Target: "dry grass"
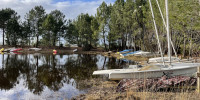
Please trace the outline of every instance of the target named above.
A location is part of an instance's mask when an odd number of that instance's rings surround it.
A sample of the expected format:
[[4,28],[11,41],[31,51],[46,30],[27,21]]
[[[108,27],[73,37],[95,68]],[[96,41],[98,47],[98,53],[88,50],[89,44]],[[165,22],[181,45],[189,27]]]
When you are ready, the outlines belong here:
[[[132,89],[131,88],[125,92],[116,92],[116,88],[118,84],[119,83],[114,81],[96,80],[91,80],[91,82],[88,82],[93,84],[91,88],[88,91],[88,93],[80,95],[80,96],[74,98],[72,99],[79,100],[200,100],[200,94],[195,91],[196,90],[191,90],[187,89],[177,92],[171,92],[167,91],[161,92],[151,92],[145,91],[139,92],[135,91]],[[88,81],[90,81],[89,79]]]
[[195,92],[196,91],[190,92],[139,92],[127,91],[127,95],[128,93],[127,98],[128,98],[132,96],[133,97],[134,95],[134,98],[131,99],[140,100],[200,100],[200,94]]

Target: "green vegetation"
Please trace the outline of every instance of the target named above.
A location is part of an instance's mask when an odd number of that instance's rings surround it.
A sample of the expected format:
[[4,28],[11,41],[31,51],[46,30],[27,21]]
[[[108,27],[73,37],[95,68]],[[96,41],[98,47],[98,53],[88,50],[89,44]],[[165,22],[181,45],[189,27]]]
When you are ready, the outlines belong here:
[[[37,6],[30,10],[25,17],[25,19],[23,22],[19,21],[20,18],[15,11],[9,8],[3,9],[0,10],[0,29],[2,29],[6,36],[5,38],[3,34],[3,46],[4,44],[4,37],[6,41],[6,45],[23,45],[45,46],[56,46],[56,44],[61,45],[60,40],[62,37],[66,40],[68,44],[76,44],[80,47],[84,47],[84,50],[89,50],[95,47],[102,46],[106,51],[111,50],[120,50],[128,48],[131,48],[135,50],[142,50],[149,51],[153,52],[158,51],[157,42],[154,29],[148,0],[116,0],[114,4],[107,4],[104,2],[97,8],[97,12],[95,16],[87,14],[80,14],[77,18],[72,20],[66,19],[64,14],[61,11],[57,10],[52,11],[48,14],[46,14],[45,9],[41,6]],[[170,33],[176,50],[179,54],[188,55],[197,54],[200,50],[200,0],[175,0],[173,1],[169,1],[169,5]],[[156,0],[152,0],[152,3],[157,25],[162,48],[163,48],[163,52],[167,52],[166,30],[163,24],[162,19],[156,4]],[[165,18],[165,9],[163,0],[158,0]],[[30,43],[32,39],[36,39],[34,43]]]

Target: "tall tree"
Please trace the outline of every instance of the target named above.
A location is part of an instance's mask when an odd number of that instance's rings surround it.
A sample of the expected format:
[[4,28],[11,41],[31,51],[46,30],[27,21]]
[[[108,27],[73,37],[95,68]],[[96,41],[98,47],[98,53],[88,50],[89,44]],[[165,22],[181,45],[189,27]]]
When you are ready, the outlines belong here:
[[30,10],[28,14],[26,16],[27,19],[30,23],[32,33],[33,31],[33,36],[36,37],[36,45],[34,46],[38,47],[39,39],[39,37],[42,33],[42,24],[44,20],[45,16],[45,9],[41,6],[35,6],[34,8]]
[[9,19],[10,19],[14,16],[18,14],[13,10],[9,8],[5,8],[7,9],[1,9],[0,12],[0,27],[3,31],[3,46],[4,44],[4,37],[5,29],[8,23]]
[[16,16],[15,17],[9,20],[7,24],[6,31],[6,35],[7,39],[6,42],[9,46],[10,45],[16,46],[20,37],[21,35],[22,37],[21,33],[22,29],[21,31],[21,26],[18,21],[19,18]]
[[43,29],[44,33],[42,36],[43,36],[43,42],[44,40],[43,44],[46,45],[51,46],[52,44],[51,43],[53,42],[51,42],[53,35],[53,31],[55,28],[55,22],[54,17],[50,14],[49,14],[43,23],[42,26],[44,30]]
[[89,50],[91,49],[92,37],[92,32],[91,25],[92,17],[87,14],[80,14],[78,17],[76,25],[77,29],[78,29],[79,37],[81,44],[84,48],[85,50]]
[[48,34],[43,34],[43,37],[46,37],[50,43],[48,44],[55,46],[56,46],[56,43],[59,38],[64,35],[65,25],[66,20],[65,19],[65,15],[61,12],[59,10],[55,10],[53,11],[49,14],[48,15],[44,22],[43,23],[43,27],[47,33]]
[[55,11],[51,11],[50,16],[51,14],[54,19],[54,25],[53,23],[54,26],[52,31],[53,33],[52,41],[53,39],[52,43],[53,41],[53,46],[55,46],[58,39],[59,38],[62,36],[63,36],[65,28],[65,25],[66,21],[65,16],[62,12],[58,10],[53,10]]
[[96,17],[92,17],[91,25],[91,29],[93,33],[92,34],[92,40],[94,44],[95,47],[97,47],[97,42],[99,39],[99,24]]
[[76,22],[78,21],[72,20],[74,21],[70,20],[67,22],[67,24],[66,33],[64,37],[65,37],[66,41],[72,44],[77,44],[78,46],[80,42],[79,41],[79,35],[78,30],[76,26]]
[[107,46],[106,41],[107,41],[106,36],[107,31],[108,33],[108,25],[109,15],[110,13],[109,8],[105,2],[103,0],[103,2],[99,7],[98,9],[97,7],[97,19],[100,26],[99,25],[99,30],[103,35],[103,41],[105,49],[106,50],[107,50]]
[[111,18],[110,20],[112,24],[111,25],[111,29],[112,33],[114,33],[119,36],[118,39],[118,45],[122,48],[120,49],[125,49],[126,45],[125,37],[125,33],[124,35],[125,31],[123,21],[124,18],[123,13],[124,5],[125,1],[123,0],[117,0],[114,4],[112,8],[111,14]]
[[127,0],[124,5],[123,14],[123,24],[125,31],[124,36],[125,34],[125,40],[128,45],[127,45],[128,47],[131,46],[132,34],[134,30],[135,28],[136,30],[136,25],[135,27],[134,22],[136,22],[133,16],[135,12],[135,5],[133,0]]
[[30,47],[31,39],[31,32],[32,34],[31,30],[30,23],[29,21],[25,21],[22,23],[22,27],[21,40],[21,45],[29,45]]

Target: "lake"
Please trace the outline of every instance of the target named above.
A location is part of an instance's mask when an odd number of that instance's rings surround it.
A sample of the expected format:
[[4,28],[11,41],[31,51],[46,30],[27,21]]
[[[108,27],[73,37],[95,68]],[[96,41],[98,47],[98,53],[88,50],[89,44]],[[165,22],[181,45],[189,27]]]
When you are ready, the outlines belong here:
[[130,64],[134,64],[134,62],[121,59],[121,60],[114,58],[110,58],[99,55],[75,54],[58,55],[48,54],[26,54],[22,55],[14,54],[1,54],[0,57],[0,99],[10,100],[14,100],[18,99],[23,100],[32,99],[39,100],[48,99],[55,100],[59,99],[60,100],[69,99],[82,93],[85,93],[89,87],[85,87],[81,81],[82,80],[90,79],[98,77],[92,75],[93,71],[100,69],[104,69],[125,68]]

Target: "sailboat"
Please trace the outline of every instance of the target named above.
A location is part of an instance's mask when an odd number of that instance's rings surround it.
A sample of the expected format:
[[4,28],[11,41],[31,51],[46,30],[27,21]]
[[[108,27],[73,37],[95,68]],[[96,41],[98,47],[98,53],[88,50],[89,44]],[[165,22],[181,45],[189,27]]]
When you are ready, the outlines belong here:
[[[200,63],[188,63],[176,62],[172,62],[172,58],[174,59],[172,56],[171,58],[171,54],[170,47],[171,49],[170,41],[171,41],[169,33],[169,27],[168,10],[168,0],[165,0],[166,10],[166,14],[167,24],[166,26],[167,30],[168,48],[168,57],[163,57],[162,51],[159,40],[157,30],[156,24],[154,19],[153,8],[152,10],[151,0],[149,0],[149,2],[151,9],[154,25],[158,41],[159,49],[160,47],[161,57],[157,59],[162,60],[162,63],[155,63],[147,65],[141,68],[138,68],[136,67],[132,69],[123,69],[107,70],[107,72],[105,71],[96,71],[93,73],[94,75],[107,74],[109,75],[109,79],[112,80],[119,80],[127,78],[137,78],[139,79],[144,78],[142,79],[149,78],[156,78],[164,76],[162,75],[173,76],[187,76],[194,77],[197,71],[197,67],[200,67]],[[165,61],[167,58],[169,63],[165,63]]]
[[[137,71],[129,72],[113,72],[109,73],[109,79],[113,80],[117,80],[125,78],[153,78],[162,77],[163,75],[174,76],[194,76],[197,71],[197,67],[200,67],[200,63],[189,63],[173,62],[172,64],[171,59],[172,61],[171,52],[170,41],[171,41],[169,33],[169,26],[168,9],[168,0],[165,0],[166,8],[166,15],[167,23],[166,27],[167,31],[168,47],[168,56],[170,57],[164,58],[163,56],[159,59],[162,59],[163,63],[164,64],[155,64],[147,66],[144,67],[144,68]],[[151,4],[151,0],[149,0],[149,3],[151,8],[152,16],[154,21],[154,25],[157,33],[157,30],[154,18],[153,11]],[[169,62],[167,66],[164,60],[168,58],[170,60],[168,60]],[[161,47],[159,48],[161,49]],[[161,51],[163,50],[159,50]]]

